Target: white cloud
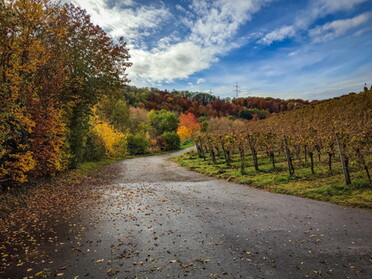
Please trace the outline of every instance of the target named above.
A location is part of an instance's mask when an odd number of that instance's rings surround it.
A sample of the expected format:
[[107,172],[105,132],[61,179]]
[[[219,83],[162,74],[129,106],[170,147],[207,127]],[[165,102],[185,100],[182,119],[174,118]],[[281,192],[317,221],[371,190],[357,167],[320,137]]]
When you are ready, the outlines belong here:
[[181,6],[182,5],[176,4],[175,8],[180,11],[185,12],[187,11]]
[[[233,42],[234,37],[242,24],[251,19],[252,14],[256,13],[264,4],[273,0],[194,0],[186,7],[175,5],[176,10],[182,11],[181,15],[171,15],[170,10],[160,1],[160,5],[154,6],[133,4],[137,1],[126,0],[126,4],[131,6],[122,7],[118,5],[113,5],[109,8],[105,0],[68,0],[74,3],[80,5],[92,15],[92,21],[105,29],[114,37],[123,36],[129,44],[132,66],[127,72],[129,77],[134,83],[143,85],[158,82],[171,82],[175,79],[183,79],[198,71],[208,68],[213,63],[217,61],[219,56],[224,55],[233,48],[240,46],[239,43]],[[161,34],[162,28],[170,22],[181,25],[188,30],[180,34],[173,33],[169,34]],[[150,43],[146,42],[146,37],[156,35],[159,39]]]
[[348,19],[332,21],[321,26],[318,26],[310,30],[309,33],[310,37],[312,37],[315,42],[321,42],[333,39],[340,36],[344,34],[348,31],[367,22],[371,18],[372,14],[370,13],[365,13],[358,16]]
[[204,0],[194,0],[191,6],[194,10],[198,18],[191,28],[192,32],[190,38],[190,40],[204,46],[210,47],[211,46],[224,45],[233,38],[241,25],[242,24],[251,19],[251,15],[259,10],[266,1],[246,0],[237,0],[233,1],[227,0],[208,1]]
[[358,5],[369,0],[315,0],[311,1],[309,7],[297,16],[292,24],[279,27],[263,35],[261,39],[257,43],[264,45],[269,45],[276,41],[282,41],[288,38],[296,37],[300,33],[307,30],[316,20],[330,14],[342,11],[349,11]]
[[175,79],[183,79],[198,71],[209,68],[212,63],[218,61],[218,56],[226,54],[230,50],[238,45],[231,42],[242,24],[251,19],[251,15],[259,10],[262,5],[269,1],[247,0],[237,0],[233,2],[226,0],[211,1],[199,0],[194,0],[188,7],[193,13],[187,12],[187,17],[180,20],[189,29],[190,35],[186,37],[183,41],[171,40],[167,37],[160,40],[157,47],[150,51],[140,50],[136,49],[131,52],[133,65],[128,71],[129,77],[137,84],[145,81],[149,83],[156,81],[162,81],[171,82]]
[[299,54],[299,51],[293,51],[288,54],[289,57],[294,56]]
[[317,13],[321,15],[332,13],[340,11],[347,11],[352,9],[356,6],[364,2],[371,1],[369,0],[317,0],[319,1],[314,1],[313,12],[314,13],[318,12]]
[[190,75],[196,72],[209,67],[211,63],[215,61],[215,59],[207,49],[204,49],[191,42],[182,42],[174,45],[163,51],[157,52],[150,52],[143,50],[134,50],[131,52],[133,65],[129,74],[129,78],[136,82],[140,82],[140,79],[146,78],[148,80],[152,82],[159,81],[163,81],[170,82],[177,78],[186,78]]
[[153,6],[149,5],[147,6],[143,5],[135,8],[133,1],[129,0],[122,1],[119,3],[123,6],[115,5],[109,8],[105,0],[65,0],[65,2],[69,2],[82,7],[91,15],[92,22],[99,25],[106,30],[107,30],[112,37],[117,38],[124,35],[125,40],[131,45],[138,45],[141,40],[146,36],[150,36],[154,32],[169,18],[172,16],[168,9],[161,5]]
[[207,81],[203,78],[199,78],[198,80],[197,78],[197,84],[201,84],[206,82]]
[[265,36],[258,42],[264,45],[269,45],[273,43],[275,41],[282,41],[288,38],[295,36],[296,32],[294,26],[283,26],[283,27],[276,29],[273,31],[265,35]]

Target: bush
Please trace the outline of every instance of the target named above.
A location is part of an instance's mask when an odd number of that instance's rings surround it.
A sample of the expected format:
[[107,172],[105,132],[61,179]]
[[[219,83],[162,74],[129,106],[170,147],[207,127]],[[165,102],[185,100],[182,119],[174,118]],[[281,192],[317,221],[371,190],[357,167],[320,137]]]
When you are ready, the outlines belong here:
[[101,120],[97,117],[96,117],[94,125],[92,128],[92,132],[98,135],[99,138],[103,141],[107,154],[111,157],[119,157],[124,155],[126,150],[126,139],[125,134],[118,131],[110,124],[105,121]]
[[152,152],[155,153],[165,151],[167,150],[167,143],[163,137],[159,136],[157,136],[154,140],[154,145],[152,147]]
[[148,147],[148,143],[145,137],[140,135],[133,135],[131,134],[127,136],[127,150],[130,155],[138,155],[145,154],[147,151]]
[[156,131],[156,135],[160,135],[163,133],[168,132],[172,132],[177,130],[179,121],[178,118],[175,114],[170,112],[166,110],[163,110],[159,111],[151,111],[148,115],[151,125]]
[[165,140],[166,144],[166,150],[176,150],[180,148],[180,139],[179,135],[175,132],[164,132],[161,137]]

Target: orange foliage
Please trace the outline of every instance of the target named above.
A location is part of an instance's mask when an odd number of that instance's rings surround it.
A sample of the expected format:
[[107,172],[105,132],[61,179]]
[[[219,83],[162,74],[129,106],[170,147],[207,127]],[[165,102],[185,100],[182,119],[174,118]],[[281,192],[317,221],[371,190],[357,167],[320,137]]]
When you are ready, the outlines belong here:
[[192,134],[192,133],[191,129],[185,126],[179,126],[177,130],[177,134],[178,134],[181,140],[183,140],[191,138]]
[[194,114],[189,112],[190,113],[184,114],[182,113],[179,119],[179,127],[184,126],[188,128],[191,132],[191,135],[193,135],[198,131],[200,130],[201,124],[197,119]]

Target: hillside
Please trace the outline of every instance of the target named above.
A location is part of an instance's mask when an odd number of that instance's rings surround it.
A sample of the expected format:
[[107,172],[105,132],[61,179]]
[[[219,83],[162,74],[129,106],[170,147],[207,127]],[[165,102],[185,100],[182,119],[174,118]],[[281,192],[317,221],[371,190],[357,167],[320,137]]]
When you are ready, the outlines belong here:
[[372,166],[372,90],[366,89],[358,94],[353,93],[321,102],[295,110],[274,115],[270,118],[258,121],[252,121],[238,127],[234,127],[225,125],[225,129],[217,130],[199,135],[196,139],[197,152],[186,155],[178,159],[181,164],[190,168],[204,173],[276,192],[291,194],[356,206],[372,207],[372,184],[370,170]]

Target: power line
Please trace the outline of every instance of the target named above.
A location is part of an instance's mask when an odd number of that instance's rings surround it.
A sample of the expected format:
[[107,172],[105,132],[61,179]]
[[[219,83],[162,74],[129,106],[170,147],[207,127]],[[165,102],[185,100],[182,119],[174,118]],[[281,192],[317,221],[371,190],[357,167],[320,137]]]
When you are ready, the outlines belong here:
[[235,87],[234,85],[234,90],[236,98],[240,97],[239,96],[240,90],[240,86],[239,88],[238,83],[237,81]]

